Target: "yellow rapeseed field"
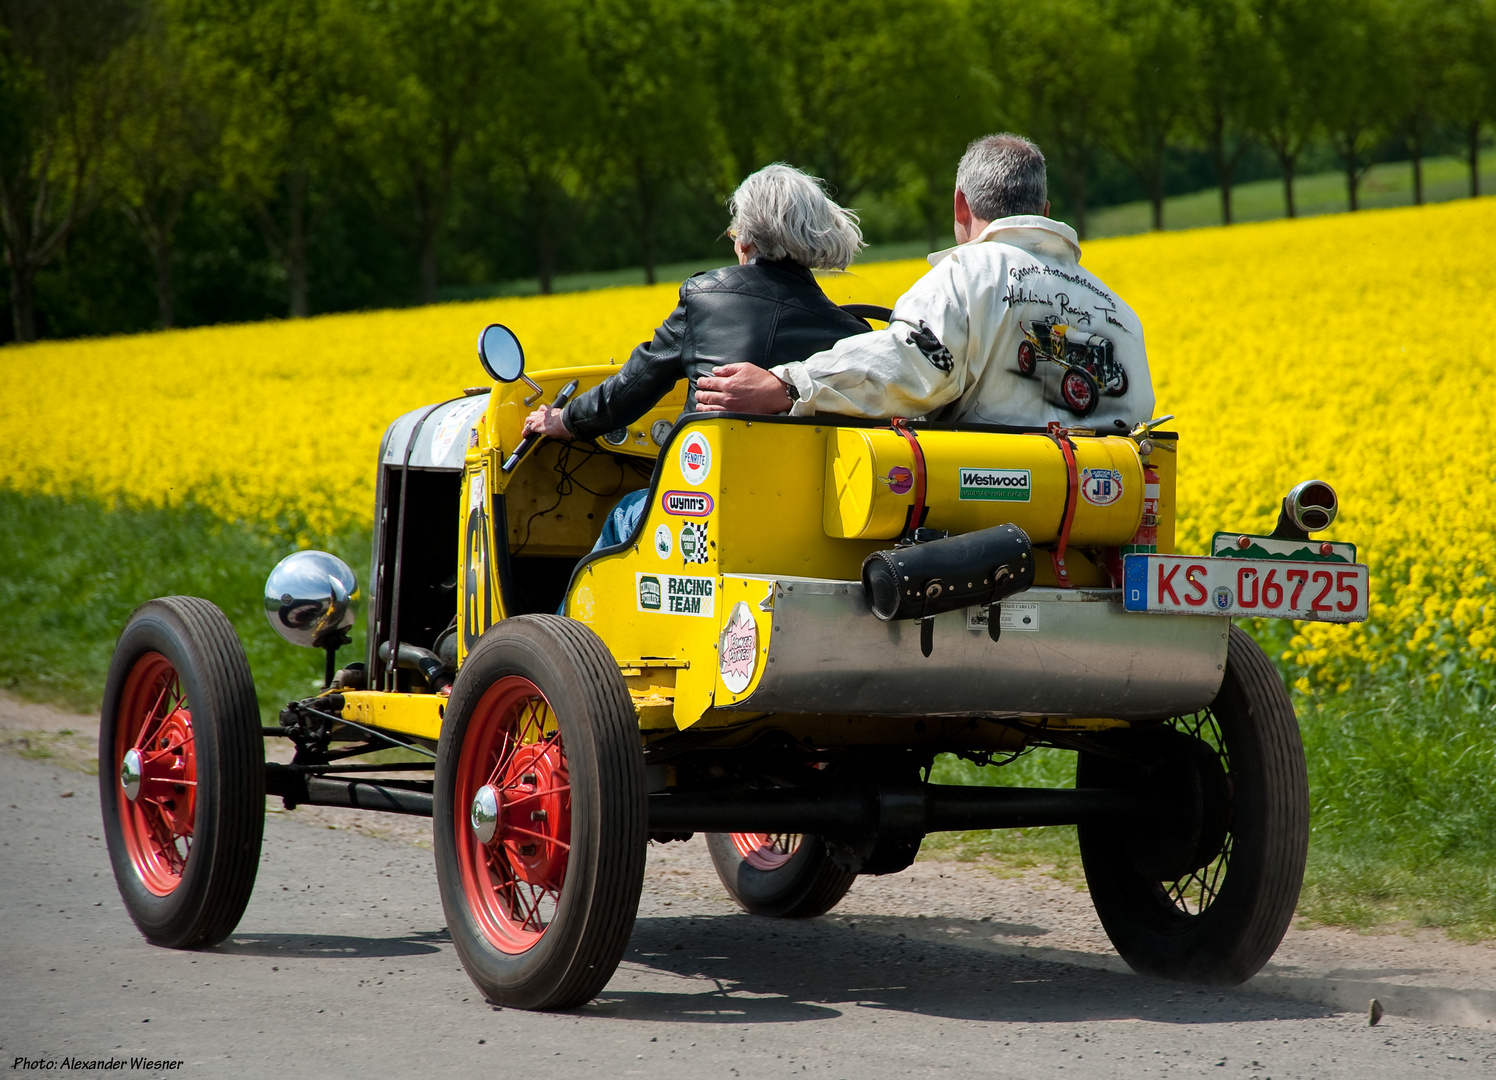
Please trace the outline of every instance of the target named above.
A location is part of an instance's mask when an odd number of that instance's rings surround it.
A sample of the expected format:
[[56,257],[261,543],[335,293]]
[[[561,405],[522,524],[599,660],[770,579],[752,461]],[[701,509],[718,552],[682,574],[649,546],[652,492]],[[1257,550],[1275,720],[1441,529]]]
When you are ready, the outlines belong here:
[[[1357,543],[1374,576],[1372,620],[1358,627],[1307,626],[1293,640],[1289,657],[1334,684],[1370,667],[1413,662],[1417,671],[1496,662],[1496,543],[1496,343],[1489,328],[1496,320],[1486,261],[1496,246],[1496,199],[1093,242],[1082,260],[1134,306],[1144,322],[1160,410],[1177,413],[1181,442],[1181,549],[1203,551],[1215,528],[1267,530],[1275,520],[1277,499],[1296,481],[1316,476],[1333,483],[1342,497],[1342,516],[1331,535]],[[377,440],[392,417],[481,381],[473,344],[482,324],[502,320],[519,332],[534,367],[620,360],[671,310],[676,286],[655,286],[6,348],[0,354],[6,396],[0,431],[6,451],[0,481],[21,491],[62,492],[167,505],[191,498],[229,519],[295,520],[320,533],[369,518]],[[892,299],[924,269],[921,262],[871,264],[859,271],[871,291]]]

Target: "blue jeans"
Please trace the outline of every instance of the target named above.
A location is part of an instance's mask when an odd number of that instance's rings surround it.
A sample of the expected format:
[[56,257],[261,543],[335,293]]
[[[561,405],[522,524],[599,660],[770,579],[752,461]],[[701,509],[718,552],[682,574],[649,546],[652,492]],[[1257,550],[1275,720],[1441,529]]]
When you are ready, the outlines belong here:
[[[607,514],[599,537],[592,550],[594,553],[602,549],[620,544],[631,535],[645,511],[649,490],[645,488],[628,493]],[[566,601],[564,596],[556,614],[565,615]]]

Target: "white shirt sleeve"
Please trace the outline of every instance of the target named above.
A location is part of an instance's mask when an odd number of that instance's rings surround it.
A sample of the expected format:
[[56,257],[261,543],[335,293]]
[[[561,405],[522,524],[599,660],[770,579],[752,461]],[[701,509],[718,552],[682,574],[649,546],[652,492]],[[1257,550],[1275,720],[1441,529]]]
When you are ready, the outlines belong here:
[[830,349],[777,369],[777,374],[795,386],[801,396],[791,409],[791,415],[834,414],[870,417],[925,416],[959,397],[966,387],[969,332],[964,278],[957,259],[945,258],[896,302],[888,328],[845,338]]

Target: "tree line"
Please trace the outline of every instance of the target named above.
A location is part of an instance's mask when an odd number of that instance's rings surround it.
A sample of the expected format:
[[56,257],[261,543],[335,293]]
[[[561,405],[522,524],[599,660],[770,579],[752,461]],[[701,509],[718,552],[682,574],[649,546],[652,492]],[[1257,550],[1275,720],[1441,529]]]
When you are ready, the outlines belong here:
[[722,199],[746,173],[783,159],[824,177],[843,204],[866,207],[870,235],[937,238],[947,231],[954,164],[970,138],[1002,128],[1030,134],[1047,152],[1057,208],[1084,234],[1088,209],[1120,194],[1149,199],[1159,229],[1165,196],[1185,183],[1219,185],[1224,220],[1230,222],[1232,185],[1271,166],[1282,178],[1288,214],[1295,214],[1293,178],[1306,161],[1337,163],[1354,210],[1364,173],[1379,156],[1410,160],[1419,203],[1425,155],[1453,151],[1467,160],[1471,195],[1480,193],[1479,152],[1496,110],[1496,0],[521,0],[0,0],[0,214],[14,339],[436,300],[444,287],[533,275],[548,292],[558,271],[642,264],[650,281],[660,261],[709,255],[723,230]]

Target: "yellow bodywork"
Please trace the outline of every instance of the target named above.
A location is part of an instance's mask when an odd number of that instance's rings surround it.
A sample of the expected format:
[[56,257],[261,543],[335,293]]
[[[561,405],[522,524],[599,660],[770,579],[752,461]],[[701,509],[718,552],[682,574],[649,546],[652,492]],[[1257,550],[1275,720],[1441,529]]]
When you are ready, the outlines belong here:
[[[914,467],[909,443],[885,424],[696,417],[670,434],[662,458],[651,431],[679,416],[683,388],[625,431],[620,442],[573,446],[565,463],[573,482],[558,490],[565,444],[546,441],[509,475],[500,466],[519,442],[529,389],[519,383],[498,387],[469,444],[463,476],[458,589],[459,663],[486,628],[506,616],[498,571],[501,556],[510,552],[577,559],[581,564],[566,593],[564,613],[594,629],[618,661],[644,731],[664,733],[702,724],[752,729],[761,721],[751,713],[722,711],[751,695],[764,673],[773,634],[774,581],[781,578],[857,581],[866,555],[888,545],[905,529],[914,493],[888,481],[896,467]],[[915,426],[928,474],[926,526],[960,533],[1014,521],[1039,545],[1053,545],[1062,521],[1068,482],[1066,464],[1055,442],[1046,435],[939,430]],[[1120,478],[1120,496],[1078,501],[1068,565],[1075,587],[1108,587],[1098,548],[1126,544],[1142,520],[1143,463],[1136,440],[1072,431],[1078,469]],[[444,700],[435,695],[366,692],[346,694],[346,718],[425,739],[437,738]],[[818,715],[795,717],[795,732],[824,741],[909,740],[911,720]],[[650,463],[656,470],[637,541],[622,550],[587,558],[608,513],[625,492],[651,486]],[[739,631],[751,620],[757,647],[746,684],[731,689],[720,672],[718,647],[735,612]],[[1154,436],[1149,463],[1160,475],[1159,551],[1173,550],[1175,445],[1169,436]],[[929,739],[951,738],[962,728],[971,744],[1007,745],[1013,734],[998,725],[943,719],[918,727]],[[597,366],[535,373],[547,401],[572,377],[586,390],[617,369]],[[1023,498],[990,498],[979,480],[1021,472],[1027,477]],[[1040,553],[1036,586],[1055,585],[1049,558]],[[1113,721],[1070,719],[1067,728],[1101,728]]]

